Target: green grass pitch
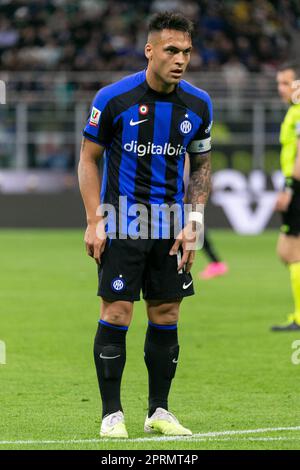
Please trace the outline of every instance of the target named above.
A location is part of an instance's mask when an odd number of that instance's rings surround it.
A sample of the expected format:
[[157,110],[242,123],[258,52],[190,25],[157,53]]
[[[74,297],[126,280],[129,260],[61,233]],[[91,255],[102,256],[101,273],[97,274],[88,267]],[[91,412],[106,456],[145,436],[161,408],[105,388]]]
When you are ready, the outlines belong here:
[[[300,333],[273,334],[269,330],[271,323],[283,321],[293,308],[288,273],[276,258],[275,251],[277,232],[267,232],[258,237],[238,236],[228,231],[213,231],[212,236],[218,250],[230,265],[230,272],[226,277],[204,282],[197,279],[197,272],[207,263],[202,253],[198,253],[193,269],[196,295],[183,301],[179,329],[181,352],[177,375],[172,387],[169,404],[171,409],[197,436],[193,438],[163,441],[151,436],[151,440],[144,440],[143,426],[147,403],[147,380],[143,357],[143,345],[147,323],[143,301],[135,304],[135,315],[127,336],[127,361],[123,381],[122,396],[127,425],[131,440],[127,442],[99,441],[100,403],[92,355],[93,341],[98,319],[99,301],[96,295],[96,264],[85,255],[82,230],[1,230],[0,235],[0,340],[5,341],[7,350],[7,364],[0,366],[0,449],[177,449],[300,449],[299,381],[300,367],[291,363],[292,342],[300,338]],[[251,434],[239,431],[254,430]]]

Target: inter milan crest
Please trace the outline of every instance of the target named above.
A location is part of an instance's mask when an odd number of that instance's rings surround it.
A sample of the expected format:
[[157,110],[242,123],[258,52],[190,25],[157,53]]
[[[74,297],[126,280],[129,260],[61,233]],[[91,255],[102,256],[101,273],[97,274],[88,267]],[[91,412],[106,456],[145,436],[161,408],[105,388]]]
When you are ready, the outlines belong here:
[[118,293],[119,292],[123,291],[125,289],[125,285],[126,285],[124,280],[121,274],[120,273],[119,277],[114,278],[111,283],[111,287],[113,291]]
[[185,119],[185,120],[181,122],[179,129],[181,134],[186,135],[190,133],[192,129],[192,122],[187,119]]
[[142,115],[147,115],[149,110],[147,105],[143,104],[139,106],[139,113]]

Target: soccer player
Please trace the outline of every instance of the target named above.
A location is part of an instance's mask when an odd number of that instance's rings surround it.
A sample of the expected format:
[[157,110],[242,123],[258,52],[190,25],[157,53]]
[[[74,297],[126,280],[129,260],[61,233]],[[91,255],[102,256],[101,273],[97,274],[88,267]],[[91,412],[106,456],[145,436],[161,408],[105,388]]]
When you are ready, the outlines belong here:
[[[181,425],[177,419],[168,409],[168,396],[178,363],[179,351],[177,331],[180,304],[184,296],[193,295],[193,282],[190,271],[195,257],[194,245],[189,242],[195,241],[200,229],[203,215],[199,208],[206,203],[210,188],[210,131],[212,119],[212,104],[208,94],[183,80],[182,76],[190,60],[192,25],[181,13],[158,13],[150,20],[148,40],[144,50],[149,63],[146,69],[101,89],[95,97],[84,132],[79,167],[79,182],[87,217],[85,240],[87,254],[94,258],[98,265],[99,286],[98,294],[101,298],[101,314],[94,344],[94,356],[102,402],[102,420],[100,437],[128,437],[120,396],[121,379],[126,359],[126,334],[132,318],[134,302],[140,299],[140,290],[142,290],[149,322],[145,340],[144,355],[149,381],[149,407],[144,426],[144,432],[156,432],[166,435],[192,435],[191,431]],[[132,209],[135,204],[144,204],[149,210],[156,204],[170,205],[177,203],[182,209],[184,195],[183,172],[186,151],[191,155],[191,176],[188,191],[188,201],[192,206],[192,211],[176,237],[122,237],[127,228],[129,234],[132,221],[129,212],[120,207],[120,197],[127,197],[128,207]],[[110,235],[102,215],[98,212],[100,183],[96,161],[104,155],[104,172],[101,191],[101,204],[111,204],[121,218],[114,234]]]
[[277,248],[278,255],[284,263],[288,266],[290,273],[290,277],[295,307],[294,312],[289,316],[286,324],[271,327],[273,331],[291,331],[300,330],[300,114],[299,91],[293,87],[293,83],[300,78],[300,65],[296,63],[287,63],[278,71],[277,76],[278,92],[283,101],[287,103],[289,107],[281,127],[280,140],[282,147],[280,159],[281,159],[281,168],[285,178],[285,187],[278,195],[276,209],[282,213],[282,219],[283,223],[279,237]]
[[214,247],[208,234],[208,230],[205,229],[204,237],[203,250],[210,261],[206,267],[199,275],[200,279],[207,280],[217,277],[225,275],[228,271],[228,265],[221,260]]

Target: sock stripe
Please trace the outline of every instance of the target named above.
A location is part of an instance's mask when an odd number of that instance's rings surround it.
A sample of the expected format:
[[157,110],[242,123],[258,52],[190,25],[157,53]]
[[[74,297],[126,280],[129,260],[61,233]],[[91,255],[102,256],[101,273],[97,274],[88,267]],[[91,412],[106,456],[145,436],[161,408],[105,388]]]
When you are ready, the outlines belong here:
[[148,324],[153,327],[158,329],[165,330],[173,330],[177,329],[177,323],[173,325],[161,325],[155,324],[150,321],[149,320]]
[[114,329],[127,331],[128,329],[128,327],[126,326],[119,326],[110,324],[110,323],[103,320],[99,320],[99,323],[110,328]]

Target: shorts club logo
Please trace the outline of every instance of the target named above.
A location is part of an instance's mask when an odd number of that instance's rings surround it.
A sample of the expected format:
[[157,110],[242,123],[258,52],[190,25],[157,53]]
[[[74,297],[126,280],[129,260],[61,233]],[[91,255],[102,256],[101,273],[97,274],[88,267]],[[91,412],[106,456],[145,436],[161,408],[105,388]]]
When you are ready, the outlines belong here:
[[147,115],[149,110],[148,106],[143,104],[139,106],[139,113],[142,115]]
[[119,277],[114,278],[111,283],[111,287],[113,291],[118,293],[123,291],[124,290],[126,285],[124,280],[122,277],[122,275],[119,275]]
[[180,129],[181,134],[186,135],[190,133],[192,129],[192,125],[191,121],[187,120],[185,120],[181,122],[180,126],[179,130]]

